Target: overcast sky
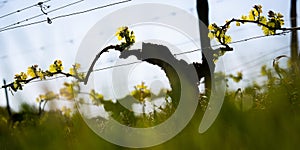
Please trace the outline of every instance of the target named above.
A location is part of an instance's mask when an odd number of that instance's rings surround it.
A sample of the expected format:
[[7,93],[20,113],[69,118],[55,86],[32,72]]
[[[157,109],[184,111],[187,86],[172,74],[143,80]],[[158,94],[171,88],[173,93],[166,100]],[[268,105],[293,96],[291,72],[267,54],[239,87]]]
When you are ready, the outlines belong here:
[[[147,2],[162,3],[178,7],[185,10],[196,17],[195,0],[133,0],[130,2],[113,6],[74,16],[53,20],[52,24],[42,23],[25,27],[0,32],[0,79],[6,79],[7,83],[13,81],[14,74],[27,70],[27,67],[32,65],[37,64],[43,69],[48,69],[48,65],[52,63],[56,59],[62,60],[66,70],[74,63],[77,51],[81,42],[85,35],[100,19],[118,9],[133,5]],[[238,84],[230,85],[234,88],[252,83],[252,79],[259,79],[259,66],[266,64],[270,65],[274,57],[284,54],[289,55],[290,34],[283,36],[270,37],[233,44],[234,51],[228,53],[223,57],[226,73],[234,73],[241,70],[245,75],[245,80]],[[209,0],[210,14],[210,23],[214,22],[218,24],[223,24],[226,19],[239,18],[242,14],[247,15],[252,6],[256,4],[261,4],[265,13],[270,9],[276,12],[280,12],[284,15],[285,21],[285,26],[290,27],[289,13],[290,5],[289,1],[279,1],[275,2],[256,0]],[[84,10],[116,2],[118,0],[86,0],[82,1],[74,0],[52,0],[44,4],[51,6],[45,11],[49,11],[74,2],[79,2],[73,5],[46,15],[42,15],[34,19],[23,22],[24,24],[45,19],[48,17],[52,18],[56,16]],[[15,110],[21,100],[34,104],[35,100],[33,94],[37,96],[45,91],[47,85],[52,83],[33,83],[25,87],[24,91],[18,93],[14,96],[9,96]],[[41,14],[39,7],[35,7],[10,15],[6,17],[0,18],[0,29],[12,24],[26,19]],[[256,25],[244,25],[237,28],[233,24],[229,33],[234,41],[254,36],[262,35],[262,31]],[[37,3],[37,0],[0,0],[0,16],[7,14]],[[104,59],[102,66],[108,66],[113,65],[116,55],[112,54]],[[0,93],[0,105],[5,105],[4,96],[4,92],[1,88]],[[181,41],[178,47],[188,47],[188,45],[184,45],[186,41]],[[59,89],[61,85],[54,87],[54,91]],[[61,79],[51,82],[62,82]],[[159,19],[168,16],[158,16]],[[192,55],[200,55],[200,52]],[[110,85],[104,85],[109,89]],[[300,20],[298,16],[298,26]],[[300,14],[299,9],[298,7],[298,14]]]

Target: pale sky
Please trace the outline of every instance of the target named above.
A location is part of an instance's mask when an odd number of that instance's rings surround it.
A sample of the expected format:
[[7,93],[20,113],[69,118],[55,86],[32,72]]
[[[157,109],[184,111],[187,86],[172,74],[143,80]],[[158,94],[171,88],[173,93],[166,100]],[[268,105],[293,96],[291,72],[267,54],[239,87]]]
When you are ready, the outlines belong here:
[[[2,86],[2,79],[5,79],[9,83],[13,81],[14,74],[18,73],[22,71],[26,72],[28,66],[37,64],[43,69],[48,69],[48,66],[56,59],[62,60],[67,72],[75,60],[76,54],[81,41],[92,26],[105,16],[118,9],[128,6],[149,2],[166,4],[181,8],[193,15],[196,17],[195,0],[133,0],[127,3],[109,7],[87,13],[69,17],[53,20],[52,24],[43,23],[1,32],[0,33],[0,77]],[[285,54],[289,56],[290,34],[283,36],[270,37],[233,44],[234,51],[228,53],[223,57],[226,73],[234,73],[241,70],[245,76],[245,80],[238,84],[230,82],[230,86],[234,88],[247,85],[252,82],[252,79],[259,79],[259,66],[266,64],[270,65],[274,57]],[[280,1],[276,2],[267,0],[209,0],[210,14],[210,23],[224,24],[225,19],[238,18],[242,15],[247,15],[252,6],[256,4],[262,4],[264,13],[271,9],[276,12],[281,12],[284,16],[286,28],[290,26],[289,12],[290,6],[289,1]],[[48,85],[56,91],[62,86],[54,84],[64,81],[60,79],[52,81],[35,83],[25,86],[23,91],[16,93],[14,97],[10,95],[10,101],[15,109],[17,109],[20,101],[25,101],[35,105],[35,97],[43,93]],[[117,0],[86,0],[65,8],[22,23],[29,23],[32,21],[37,21],[56,16],[89,9],[111,3],[118,2]],[[239,27],[232,26],[228,33],[232,36],[232,40],[234,41],[264,34],[257,25],[243,25]],[[0,28],[26,19],[42,13],[37,6],[6,17],[0,18]],[[8,0],[3,4],[4,0],[0,0],[0,16],[37,3],[37,0],[28,0],[24,1],[18,0]],[[45,4],[50,6],[49,11],[79,0],[52,0]],[[112,66],[117,54],[112,54],[104,58],[102,66]],[[5,106],[5,101],[4,90],[0,89],[0,105]],[[189,47],[186,41],[182,41],[180,47]],[[200,52],[192,55],[200,55]],[[109,89],[110,85],[104,85]],[[300,13],[298,7],[298,15],[299,17]],[[211,44],[216,44],[213,40]],[[298,25],[300,19],[298,16]],[[151,81],[151,76],[148,77]]]

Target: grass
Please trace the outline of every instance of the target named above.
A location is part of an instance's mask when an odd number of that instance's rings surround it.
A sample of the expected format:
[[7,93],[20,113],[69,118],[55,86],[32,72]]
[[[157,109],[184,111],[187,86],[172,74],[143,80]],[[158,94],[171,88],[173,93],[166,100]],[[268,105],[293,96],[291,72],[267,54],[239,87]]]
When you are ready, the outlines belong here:
[[[278,108],[273,104],[264,110],[255,109],[244,112],[237,109],[232,103],[231,97],[227,96],[224,104],[219,116],[210,129],[203,134],[198,134],[199,118],[199,114],[193,118],[193,119],[183,131],[171,140],[161,145],[155,146],[147,149],[181,149],[185,148],[196,149],[297,149],[300,136],[300,124],[299,113],[291,111],[291,108]],[[102,139],[92,132],[84,122],[77,112],[71,119],[64,116],[59,112],[47,112],[47,115],[40,121],[36,121],[37,123],[29,125],[20,125],[16,127],[8,127],[2,120],[0,128],[1,133],[0,138],[0,149],[75,149],[129,149],[114,145]],[[5,116],[5,109],[1,107],[1,116]],[[280,103],[284,103],[285,99],[276,99]],[[197,113],[202,113],[200,109]]]

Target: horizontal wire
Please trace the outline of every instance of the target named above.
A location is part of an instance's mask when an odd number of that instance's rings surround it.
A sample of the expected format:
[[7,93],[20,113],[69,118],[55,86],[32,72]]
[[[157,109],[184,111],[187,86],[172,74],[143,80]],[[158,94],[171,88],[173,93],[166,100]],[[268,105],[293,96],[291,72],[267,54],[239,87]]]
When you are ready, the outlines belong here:
[[[18,13],[31,8],[39,5],[39,3],[29,6],[26,7],[12,12],[4,15],[2,16],[0,16],[0,20],[2,18],[4,18],[8,16],[12,15],[16,13]],[[46,0],[41,3],[46,3],[52,0]]]
[[52,78],[48,78],[43,80],[34,80],[30,82],[27,83],[41,82],[44,81],[56,80],[57,79],[67,77],[65,76],[64,76],[60,75],[62,76],[57,76]]
[[[80,11],[68,14],[58,16],[51,18],[52,21],[56,19],[63,18],[67,17],[81,14],[96,10],[101,9],[112,6],[119,4],[129,2],[133,0],[126,0],[124,1],[123,1],[112,3],[105,5],[97,7],[82,11]],[[26,24],[21,25],[7,28],[0,30],[0,32],[1,32],[14,29],[20,28],[32,25],[38,24],[49,21],[46,18],[45,20],[41,20],[39,21],[33,22]]]
[[144,62],[142,61],[134,61],[136,62],[125,63],[123,64],[110,66],[106,67],[93,70],[92,72],[96,72],[106,70],[115,68],[125,66],[136,64]]
[[[282,31],[284,32],[277,33],[273,35],[264,35],[256,36],[252,37],[239,40],[228,43],[229,44],[235,44],[244,42],[257,39],[268,37],[280,35],[284,35],[292,31]],[[222,46],[222,44],[217,44],[203,48],[196,49],[188,51],[182,52],[175,54],[173,55],[175,56],[185,54],[196,52],[202,50],[209,49],[213,47]]]
[[123,1],[112,3],[102,6],[97,7],[82,11],[72,13],[58,16],[52,18],[52,20],[60,18],[68,17],[70,16],[77,15],[89,12],[96,10],[101,9],[112,6],[119,4],[126,3],[131,1],[133,0],[127,0]]
[[291,46],[289,45],[285,45],[287,46],[284,46],[274,50],[272,50],[272,52],[264,54],[258,57],[247,62],[242,64],[229,69],[229,71],[232,71],[237,69],[241,67],[242,66],[244,66],[253,62],[254,61],[264,58],[266,57],[264,56],[272,55],[270,54],[276,53],[280,51],[287,50],[285,49]]
[[[5,31],[5,29],[19,24],[25,22],[26,22],[33,19],[37,18],[41,16],[43,16],[46,14],[42,13],[41,14],[31,17],[15,23],[8,25],[4,27],[0,28],[0,31],[3,31],[1,30]],[[63,9],[70,6],[74,5],[83,1],[85,0],[80,0],[75,2],[74,2],[63,6],[49,11],[48,13],[47,11],[47,14]]]

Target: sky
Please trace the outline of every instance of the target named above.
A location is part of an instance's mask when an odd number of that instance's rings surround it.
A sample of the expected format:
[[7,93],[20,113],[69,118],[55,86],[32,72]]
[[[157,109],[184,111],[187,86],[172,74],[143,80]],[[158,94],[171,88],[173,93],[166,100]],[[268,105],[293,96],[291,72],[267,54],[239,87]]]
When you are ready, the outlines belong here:
[[[101,19],[119,9],[134,5],[146,3],[159,3],[174,6],[184,10],[197,18],[195,6],[196,4],[195,0],[133,0],[129,2],[73,16],[53,20],[51,25],[45,22],[20,28],[0,32],[0,79],[5,79],[8,83],[12,82],[15,74],[27,70],[27,67],[36,64],[41,68],[45,70],[54,60],[58,59],[62,60],[66,71],[75,61],[77,52],[83,39],[90,29]],[[259,70],[258,66],[266,64],[270,66],[274,57],[281,55],[289,55],[290,35],[270,37],[232,44],[234,51],[226,53],[222,58],[226,74],[235,73],[242,70],[245,79],[238,83],[229,82],[229,86],[234,89],[239,87],[243,87],[253,82],[253,79],[260,81]],[[209,4],[210,14],[209,19],[211,23],[223,24],[225,20],[233,18],[238,18],[242,15],[247,15],[252,6],[256,4],[262,4],[264,13],[270,10],[284,14],[285,24],[286,28],[290,26],[289,12],[290,6],[289,1],[284,1],[272,2],[265,0],[209,0]],[[114,0],[52,0],[44,4],[51,6],[45,11],[47,12],[71,3],[75,2],[75,4],[53,12],[46,15],[41,12],[40,8],[36,6],[31,8],[0,19],[0,28],[19,22],[37,15],[42,14],[39,17],[20,23],[20,25],[61,15],[85,10],[120,1]],[[64,79],[58,79],[56,80],[33,83],[25,86],[23,91],[17,92],[14,96],[10,95],[10,99],[13,109],[17,110],[21,102],[25,102],[36,105],[34,98],[50,89],[58,92]],[[232,25],[231,29],[227,33],[232,36],[233,41],[261,35],[263,34],[260,28],[255,25],[243,25],[239,27]],[[0,16],[38,3],[40,1],[34,0],[0,0]],[[152,73],[143,74],[142,67],[136,66],[136,74],[144,76],[136,76],[132,75],[129,80],[136,79],[131,83],[135,84],[139,83],[143,80],[153,81],[157,79],[166,81],[166,77],[161,77],[162,73],[158,71]],[[105,67],[115,65],[118,53],[111,53],[103,58],[97,67]],[[108,81],[109,77],[103,73],[108,79],[98,81],[102,83],[102,91],[109,96],[111,85]],[[181,40],[173,43],[181,49],[190,48],[189,41]],[[0,106],[6,105],[5,101],[4,90],[0,89]],[[201,52],[197,52],[186,56],[197,62]],[[141,41],[150,34],[145,31],[142,33],[137,33],[137,39]],[[164,19],[177,14],[171,11],[170,16],[159,16],[155,19]],[[163,37],[164,35],[157,30],[152,38]],[[192,37],[196,40],[200,37]],[[218,43],[212,41],[213,45]],[[298,26],[300,20],[298,16]],[[117,41],[113,39],[112,42]]]

